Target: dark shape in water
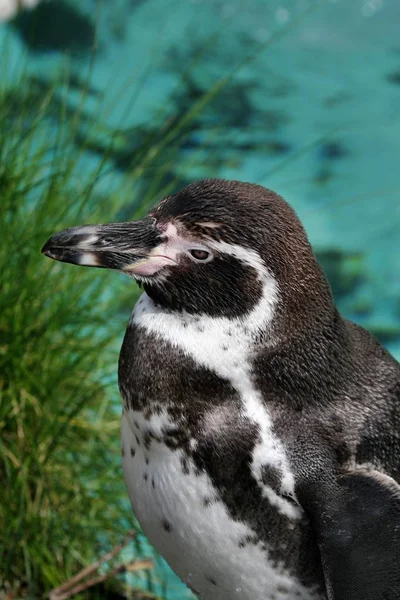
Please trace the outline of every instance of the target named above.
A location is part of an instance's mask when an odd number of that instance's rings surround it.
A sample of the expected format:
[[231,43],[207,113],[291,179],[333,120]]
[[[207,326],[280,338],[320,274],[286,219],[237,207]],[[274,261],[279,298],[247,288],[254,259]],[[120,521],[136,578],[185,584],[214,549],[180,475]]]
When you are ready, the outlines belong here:
[[347,91],[343,90],[330,95],[323,99],[322,104],[324,107],[329,109],[336,108],[343,104],[347,102],[351,99],[351,95]]
[[325,185],[331,181],[334,176],[334,174],[330,167],[326,167],[324,166],[317,171],[313,178],[313,182],[317,185],[322,186],[320,185]]
[[400,68],[399,70],[392,71],[392,72],[387,74],[386,77],[385,77],[388,82],[394,85],[400,85]]
[[326,142],[320,145],[319,150],[319,154],[320,158],[330,160],[337,160],[343,158],[348,155],[348,151],[343,145],[343,144],[337,141],[333,141],[329,142]]
[[289,142],[276,139],[272,141],[267,144],[267,148],[270,153],[275,155],[284,154],[288,153],[292,148],[292,146]]
[[400,326],[396,324],[391,325],[383,323],[381,324],[368,324],[368,328],[373,335],[383,344],[387,344],[391,343],[396,342],[400,339]]
[[317,256],[331,285],[335,299],[338,300],[346,296],[352,295],[356,290],[365,280],[365,276],[363,262],[363,254],[355,252],[347,252],[339,248],[329,248],[315,251]]
[[54,2],[46,2],[39,4],[33,11],[24,11],[11,23],[28,47],[35,52],[58,51],[69,51],[75,54],[80,54],[92,50],[95,43],[95,27],[90,18],[71,5],[65,0],[58,0]]

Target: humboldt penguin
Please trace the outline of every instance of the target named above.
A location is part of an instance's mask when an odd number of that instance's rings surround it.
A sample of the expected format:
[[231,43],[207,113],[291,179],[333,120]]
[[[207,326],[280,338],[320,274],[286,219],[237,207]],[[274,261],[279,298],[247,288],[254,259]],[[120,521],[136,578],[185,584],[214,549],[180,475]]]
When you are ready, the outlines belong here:
[[207,180],[194,183],[161,201],[141,221],[72,227],[55,235],[43,246],[43,253],[53,259],[76,264],[120,270],[140,283],[144,290],[133,311],[122,346],[119,363],[119,386],[123,401],[122,430],[123,470],[134,513],[150,542],[201,600],[399,600],[400,592],[400,365],[366,330],[343,318],[335,307],[330,288],[296,213],[279,195],[258,185],[225,180]]

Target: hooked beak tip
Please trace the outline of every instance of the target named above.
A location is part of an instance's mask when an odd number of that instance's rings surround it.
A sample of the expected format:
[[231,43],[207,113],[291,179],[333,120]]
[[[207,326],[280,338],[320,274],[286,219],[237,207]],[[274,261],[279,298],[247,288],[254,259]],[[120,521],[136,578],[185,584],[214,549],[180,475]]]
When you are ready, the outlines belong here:
[[46,241],[46,242],[41,249],[41,252],[42,254],[51,258],[54,258],[52,251],[50,242],[51,240],[52,239]]

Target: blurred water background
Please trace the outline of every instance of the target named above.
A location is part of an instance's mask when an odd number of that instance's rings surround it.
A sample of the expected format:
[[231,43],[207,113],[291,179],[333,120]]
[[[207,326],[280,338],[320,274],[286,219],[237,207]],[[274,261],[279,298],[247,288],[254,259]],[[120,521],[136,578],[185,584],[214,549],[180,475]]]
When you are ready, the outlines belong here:
[[[20,148],[24,147],[22,172],[34,163],[39,148],[41,180],[17,201],[28,204],[28,214],[34,214],[44,183],[62,164],[64,154],[76,156],[70,180],[88,180],[91,200],[82,211],[79,193],[64,217],[64,200],[52,208],[51,218],[46,216],[46,206],[41,205],[40,229],[36,244],[38,251],[56,221],[61,228],[82,222],[131,218],[156,200],[198,178],[225,177],[260,183],[282,194],[296,209],[331,281],[338,306],[345,315],[369,329],[400,359],[400,3],[396,0],[112,0],[48,0],[0,25],[0,109],[3,115],[0,131],[6,150],[0,163],[0,188],[7,175],[6,160],[11,146],[18,163]],[[118,276],[101,274],[106,324],[98,326],[108,328],[113,322],[107,393],[119,411],[116,389],[116,356],[136,290]],[[136,587],[171,600],[183,600],[191,595],[158,557],[155,570],[127,577]],[[57,282],[66,272],[37,259],[37,269],[57,274]],[[89,326],[92,297],[81,310],[83,327]],[[146,556],[152,552],[142,541],[128,551]],[[71,270],[70,287],[79,276]],[[22,145],[29,136],[29,150]],[[118,463],[116,476],[123,477]],[[110,449],[110,465],[115,458]]]

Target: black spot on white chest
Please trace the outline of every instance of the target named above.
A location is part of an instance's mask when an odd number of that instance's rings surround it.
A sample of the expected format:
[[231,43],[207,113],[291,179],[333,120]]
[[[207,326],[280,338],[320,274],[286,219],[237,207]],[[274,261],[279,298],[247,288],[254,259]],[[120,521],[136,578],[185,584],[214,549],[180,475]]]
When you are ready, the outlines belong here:
[[[194,439],[188,440],[189,454],[182,448],[170,449],[162,440],[162,430],[166,428],[161,415],[150,419],[152,435],[150,443],[146,443],[143,427],[147,421],[136,413],[130,412],[124,414],[122,426],[123,466],[126,481],[134,512],[147,537],[182,579],[203,599],[228,600],[236,598],[246,600],[264,600],[270,598],[317,598],[309,584],[302,584],[285,560],[285,549],[290,545],[287,536],[295,533],[298,526],[289,522],[257,494],[253,498],[254,488],[243,494],[250,481],[243,471],[245,465],[237,465],[236,471],[229,468],[223,476],[216,465],[213,472],[207,461],[217,460],[207,455],[199,441]],[[261,531],[256,529],[266,517],[266,525]],[[261,517],[258,522],[256,515],[258,511]],[[264,509],[257,503],[265,503]]]

